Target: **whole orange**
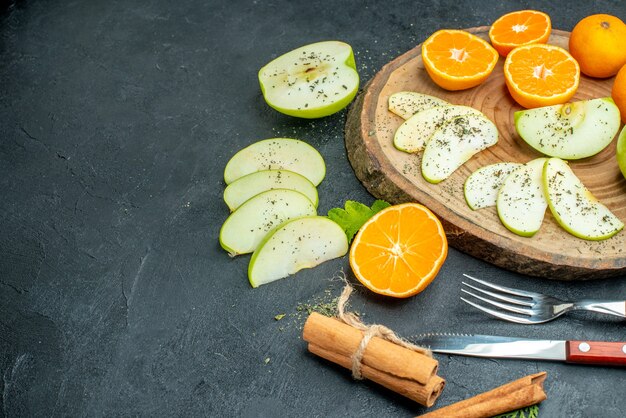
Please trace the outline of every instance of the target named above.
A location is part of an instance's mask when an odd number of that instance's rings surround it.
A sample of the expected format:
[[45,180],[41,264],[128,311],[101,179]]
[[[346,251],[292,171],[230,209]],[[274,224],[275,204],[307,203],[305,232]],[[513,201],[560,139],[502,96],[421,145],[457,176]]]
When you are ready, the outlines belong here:
[[599,78],[606,78],[615,75],[626,62],[626,24],[615,16],[604,14],[596,14],[584,18],[575,26],[570,36],[569,45],[570,54],[579,62],[581,72],[589,76]]
[[614,81],[612,89],[611,95],[615,103],[620,110],[621,118],[622,122],[626,123],[626,65],[624,65],[619,71]]

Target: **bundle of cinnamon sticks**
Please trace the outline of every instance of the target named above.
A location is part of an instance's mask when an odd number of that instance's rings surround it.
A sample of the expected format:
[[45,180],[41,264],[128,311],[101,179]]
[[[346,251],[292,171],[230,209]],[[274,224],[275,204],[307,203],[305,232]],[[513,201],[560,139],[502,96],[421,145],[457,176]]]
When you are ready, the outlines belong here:
[[[378,337],[372,337],[364,348],[358,367],[362,376],[421,404],[428,407],[432,406],[440,395],[446,381],[437,374],[438,362],[433,358]],[[314,312],[310,315],[305,324],[303,332],[303,339],[309,343],[308,347],[309,351],[323,358],[349,369],[353,369],[354,354],[358,351],[364,336],[363,332],[337,319],[324,316]]]
[[[309,317],[304,325],[303,336],[310,352],[353,371],[358,368],[358,377],[366,378],[417,402],[425,407],[431,407],[440,395],[445,384],[445,380],[437,375],[438,362],[431,357],[416,351],[417,347],[409,348],[376,336],[368,340],[366,333],[336,318],[327,317],[314,312]],[[469,418],[483,418],[493,416],[536,404],[546,399],[543,384],[547,373],[542,372],[527,376],[471,398],[426,414],[424,417]]]

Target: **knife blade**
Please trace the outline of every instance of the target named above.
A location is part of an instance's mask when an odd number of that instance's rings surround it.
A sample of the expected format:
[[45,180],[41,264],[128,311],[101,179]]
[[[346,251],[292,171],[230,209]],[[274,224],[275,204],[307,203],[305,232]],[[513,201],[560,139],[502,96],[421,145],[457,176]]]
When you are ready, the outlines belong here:
[[482,335],[432,333],[415,336],[408,339],[414,343],[429,348],[434,352],[470,356],[493,358],[509,358],[560,361],[571,363],[622,366],[626,366],[626,342],[585,341],[581,340],[549,340]]

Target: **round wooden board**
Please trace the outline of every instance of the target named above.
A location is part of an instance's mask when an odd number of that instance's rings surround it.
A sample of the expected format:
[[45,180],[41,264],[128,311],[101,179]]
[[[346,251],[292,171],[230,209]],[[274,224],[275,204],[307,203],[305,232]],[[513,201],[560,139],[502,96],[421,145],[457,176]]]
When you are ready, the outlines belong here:
[[[386,65],[365,87],[349,111],[345,139],[349,159],[358,178],[374,196],[395,203],[414,201],[422,203],[438,215],[444,224],[450,245],[473,256],[507,269],[529,275],[562,280],[581,280],[602,278],[626,274],[626,232],[622,231],[610,239],[598,242],[583,240],[572,236],[559,226],[548,209],[540,231],[531,238],[520,237],[507,230],[500,222],[495,207],[472,211],[466,204],[463,194],[463,184],[468,175],[480,167],[500,161],[526,162],[541,156],[517,135],[513,121],[514,111],[523,109],[513,101],[505,86],[502,57],[489,78],[480,86],[464,91],[452,92],[441,89],[431,81],[424,68],[419,45]],[[403,120],[387,110],[390,94],[406,90],[429,94],[456,104],[468,105],[480,110],[498,126],[500,136],[498,144],[476,155],[455,172],[451,177],[436,185],[426,182],[420,174],[420,154],[408,154],[393,148],[393,135]],[[616,143],[615,139],[608,147],[595,156],[570,163],[573,170],[593,194],[622,220],[626,222],[626,181],[620,173],[615,154]],[[610,96],[613,79],[600,80],[581,76],[581,82],[573,101]],[[548,43],[568,48],[569,32],[554,30]],[[488,27],[478,27],[467,30],[487,39]]]

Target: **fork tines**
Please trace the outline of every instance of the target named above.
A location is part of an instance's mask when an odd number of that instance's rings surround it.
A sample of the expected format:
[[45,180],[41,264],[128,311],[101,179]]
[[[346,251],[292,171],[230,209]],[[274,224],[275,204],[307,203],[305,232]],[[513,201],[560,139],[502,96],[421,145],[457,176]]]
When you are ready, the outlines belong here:
[[526,324],[536,322],[529,320],[533,313],[532,309],[535,304],[533,297],[538,296],[535,293],[509,288],[491,283],[465,274],[462,274],[467,278],[475,282],[480,284],[489,290],[464,282],[461,283],[471,290],[464,288],[460,289],[465,293],[475,299],[500,309],[498,310],[491,308],[472,300],[461,297],[461,300],[478,309],[489,314],[508,321]]

